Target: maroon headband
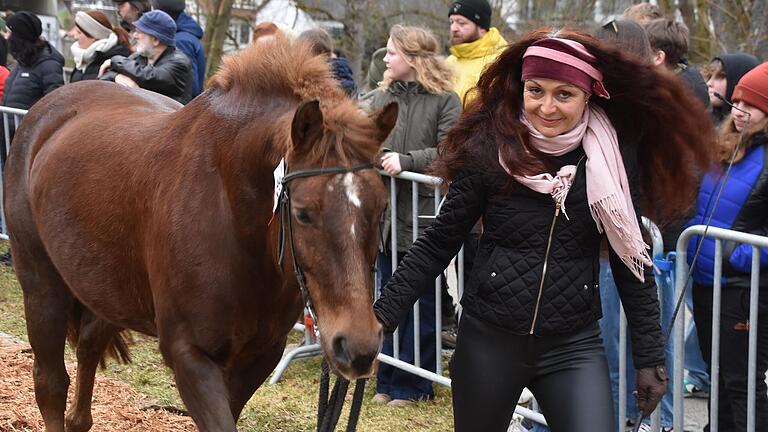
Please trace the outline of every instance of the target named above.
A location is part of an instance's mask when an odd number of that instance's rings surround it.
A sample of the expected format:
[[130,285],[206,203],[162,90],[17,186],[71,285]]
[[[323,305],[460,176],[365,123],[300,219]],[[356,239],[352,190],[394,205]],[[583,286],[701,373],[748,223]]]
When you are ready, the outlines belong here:
[[552,79],[569,83],[582,89],[589,94],[595,94],[606,99],[610,97],[602,82],[603,75],[594,65],[596,59],[581,43],[571,40],[559,38],[548,38],[537,41],[528,48],[524,54],[521,79],[540,78]]

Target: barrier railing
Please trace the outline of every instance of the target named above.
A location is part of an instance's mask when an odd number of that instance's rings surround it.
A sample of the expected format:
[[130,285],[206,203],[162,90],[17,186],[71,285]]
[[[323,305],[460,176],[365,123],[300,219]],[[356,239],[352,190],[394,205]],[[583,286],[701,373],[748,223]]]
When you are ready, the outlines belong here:
[[0,149],[3,153],[1,157],[2,163],[0,163],[0,239],[7,240],[8,236],[4,215],[3,202],[3,181],[4,165],[10,150],[10,146],[13,133],[20,123],[23,117],[27,114],[27,110],[23,110],[4,106],[0,106],[0,113],[2,113],[4,147]]
[[[755,413],[757,334],[760,264],[760,248],[768,248],[768,237],[729,230],[710,226],[696,225],[685,230],[679,238],[676,247],[676,295],[680,296],[686,281],[688,270],[687,254],[688,244],[693,236],[715,239],[715,253],[713,285],[712,320],[710,395],[710,432],[718,432],[719,377],[720,325],[721,298],[722,290],[723,240],[752,246],[752,254],[749,304],[747,398],[747,432],[755,432]],[[677,319],[674,330],[675,342],[675,367],[673,379],[674,391],[673,395],[674,409],[674,430],[683,430],[684,424],[683,374],[684,354],[684,338],[686,323],[684,319]]]

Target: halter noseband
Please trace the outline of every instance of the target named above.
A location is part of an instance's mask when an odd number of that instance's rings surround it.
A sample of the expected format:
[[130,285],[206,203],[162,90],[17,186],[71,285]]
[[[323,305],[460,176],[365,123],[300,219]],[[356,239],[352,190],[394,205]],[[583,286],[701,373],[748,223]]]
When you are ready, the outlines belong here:
[[286,174],[281,181],[282,187],[280,194],[279,204],[279,208],[281,222],[279,230],[278,243],[278,263],[282,267],[284,256],[286,240],[286,235],[290,247],[294,270],[294,274],[297,280],[304,303],[315,323],[317,323],[317,318],[312,305],[305,279],[304,274],[296,258],[292,226],[291,203],[289,184],[294,179],[312,177],[321,175],[350,173],[362,170],[375,168],[373,163],[364,163],[347,167],[340,167],[318,168],[300,170]]

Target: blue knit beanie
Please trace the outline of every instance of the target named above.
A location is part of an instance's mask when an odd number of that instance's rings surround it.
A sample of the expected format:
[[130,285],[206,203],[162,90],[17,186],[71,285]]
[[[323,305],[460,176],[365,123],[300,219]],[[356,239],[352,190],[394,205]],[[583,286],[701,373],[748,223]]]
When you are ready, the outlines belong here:
[[158,10],[152,10],[143,14],[140,19],[133,23],[136,29],[146,34],[156,37],[163,44],[169,46],[175,46],[175,36],[177,28],[174,20],[165,12]]

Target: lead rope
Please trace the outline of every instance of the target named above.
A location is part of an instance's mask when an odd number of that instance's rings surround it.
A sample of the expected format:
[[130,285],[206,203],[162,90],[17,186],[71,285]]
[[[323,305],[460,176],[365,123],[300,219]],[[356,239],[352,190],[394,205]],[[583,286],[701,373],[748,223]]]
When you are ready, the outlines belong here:
[[[337,377],[329,397],[330,377],[330,369],[327,361],[323,359],[321,369],[317,419],[317,432],[330,432],[334,431],[339,420],[350,382],[342,377]],[[361,411],[362,401],[364,394],[366,379],[358,379],[356,382],[352,403],[347,424],[346,432],[355,432]]]

